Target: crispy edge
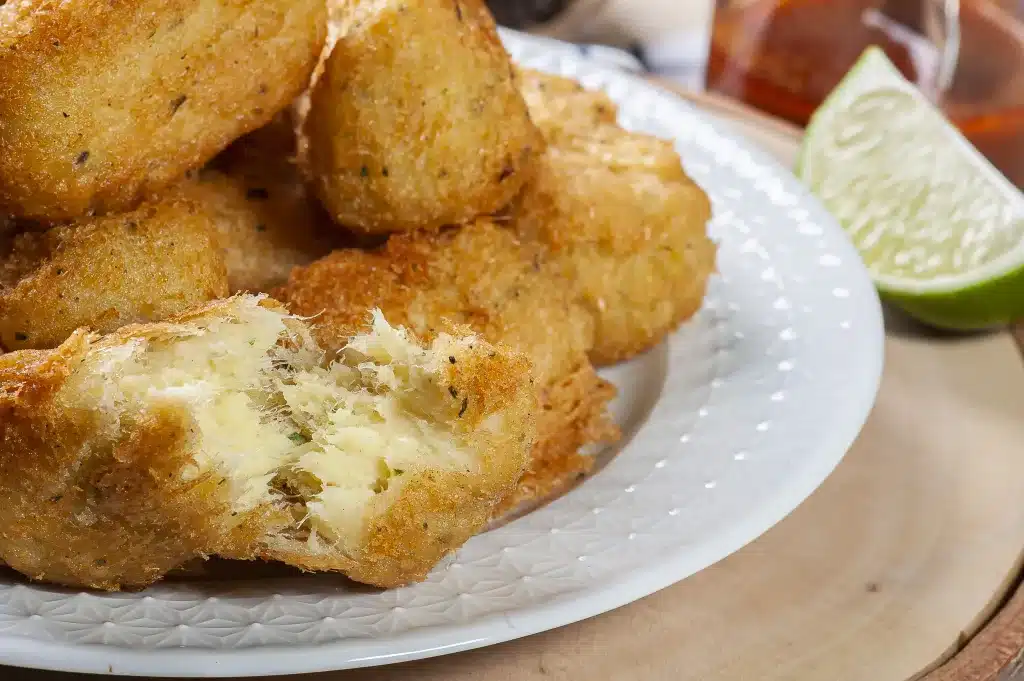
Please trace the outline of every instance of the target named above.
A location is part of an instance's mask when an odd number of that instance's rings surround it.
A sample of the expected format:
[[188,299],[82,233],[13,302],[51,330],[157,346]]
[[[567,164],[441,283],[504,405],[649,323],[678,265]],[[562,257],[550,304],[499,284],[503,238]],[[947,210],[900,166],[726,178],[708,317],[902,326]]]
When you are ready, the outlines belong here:
[[555,496],[588,474],[594,465],[594,457],[579,450],[588,444],[610,444],[618,440],[621,435],[620,429],[607,411],[607,405],[616,395],[615,386],[597,376],[592,365],[586,363],[573,372],[541,390],[537,429],[537,439],[532,450],[529,463],[515,491],[495,509],[492,520],[498,521]]

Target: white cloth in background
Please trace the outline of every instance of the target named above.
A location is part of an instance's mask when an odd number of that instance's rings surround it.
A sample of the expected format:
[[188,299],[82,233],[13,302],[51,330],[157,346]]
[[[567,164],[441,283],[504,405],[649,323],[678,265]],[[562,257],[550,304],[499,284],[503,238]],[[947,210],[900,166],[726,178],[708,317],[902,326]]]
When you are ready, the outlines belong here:
[[703,90],[709,42],[709,34],[705,32],[688,32],[684,31],[666,36],[642,45],[642,56],[645,66],[652,72],[681,84],[691,90]]
[[646,70],[696,90],[703,88],[714,0],[575,0],[565,16],[549,25],[540,27],[539,33],[575,43],[589,58],[625,70]]

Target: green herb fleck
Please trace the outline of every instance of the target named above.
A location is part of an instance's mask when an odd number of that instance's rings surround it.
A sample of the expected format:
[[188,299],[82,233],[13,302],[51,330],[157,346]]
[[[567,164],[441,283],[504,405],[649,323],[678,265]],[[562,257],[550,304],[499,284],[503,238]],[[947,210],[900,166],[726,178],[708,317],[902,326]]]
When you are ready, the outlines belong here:
[[269,198],[269,191],[265,188],[249,188],[246,193],[246,198],[251,199],[265,200]]
[[458,398],[458,392],[454,386],[449,386],[448,389],[449,394],[454,398]]
[[364,165],[364,166],[361,167],[360,172],[360,176],[365,178],[369,176],[369,171],[368,167]]
[[90,156],[90,151],[84,150],[76,157],[75,165],[79,166],[84,164],[88,160]]
[[267,227],[266,226],[266,225],[261,223],[256,225],[255,230],[260,233],[266,232]]
[[22,332],[15,332],[14,337],[16,341],[26,341],[28,340],[28,336],[26,333]]
[[305,437],[302,433],[298,432],[294,432],[288,435],[288,439],[297,444],[304,444],[310,441]]
[[451,364],[455,364],[456,362],[456,358],[453,356],[449,356],[449,361]]
[[388,177],[389,175],[389,171],[387,167],[383,167],[381,172],[384,177]]

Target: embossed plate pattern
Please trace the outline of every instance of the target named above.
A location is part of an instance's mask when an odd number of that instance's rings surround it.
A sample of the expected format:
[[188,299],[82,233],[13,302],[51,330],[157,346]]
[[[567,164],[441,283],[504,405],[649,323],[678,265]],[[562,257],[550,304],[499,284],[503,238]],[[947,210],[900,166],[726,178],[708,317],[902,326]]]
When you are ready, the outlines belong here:
[[608,373],[622,389],[614,410],[628,433],[618,455],[577,489],[535,512],[474,539],[423,584],[385,592],[357,589],[332,576],[292,577],[218,583],[164,583],[139,594],[89,594],[13,581],[0,582],[0,663],[69,670],[159,675],[251,675],[304,672],[388,663],[478,647],[557,627],[626,604],[699,571],[756,538],[805,499],[837,464],[860,429],[875,397],[882,363],[882,326],[878,301],[858,257],[837,225],[786,170],[683,102],[634,77],[587,63],[577,52],[505,32],[507,46],[520,63],[579,78],[586,86],[604,88],[620,105],[624,125],[676,140],[687,170],[711,195],[714,206],[713,235],[720,243],[720,268],[703,311],[663,346]]

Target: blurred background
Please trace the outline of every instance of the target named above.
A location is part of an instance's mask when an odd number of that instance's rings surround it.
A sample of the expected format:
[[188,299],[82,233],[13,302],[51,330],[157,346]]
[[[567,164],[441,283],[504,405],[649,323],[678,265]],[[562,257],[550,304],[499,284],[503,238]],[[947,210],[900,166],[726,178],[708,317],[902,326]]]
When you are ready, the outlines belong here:
[[[488,0],[498,22],[506,26],[572,42],[610,46],[628,52],[648,69],[669,76],[691,87],[702,87],[714,6],[714,0]],[[597,52],[595,58],[621,59],[621,55]]]
[[591,58],[613,62],[619,67],[649,71],[693,90],[704,90],[725,96],[801,126],[870,44],[883,48],[890,60],[1019,188],[1024,184],[1024,0],[487,0],[502,25],[579,44]]

